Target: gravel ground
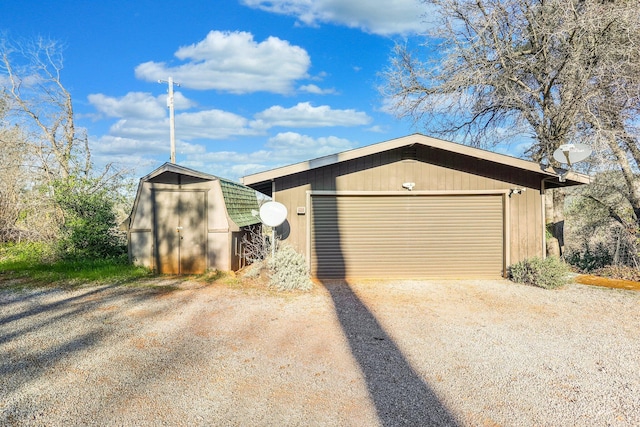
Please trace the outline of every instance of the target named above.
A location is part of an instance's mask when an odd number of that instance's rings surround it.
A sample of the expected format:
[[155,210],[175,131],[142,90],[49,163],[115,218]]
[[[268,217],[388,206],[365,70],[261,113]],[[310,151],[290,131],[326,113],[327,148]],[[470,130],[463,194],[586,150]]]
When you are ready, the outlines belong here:
[[366,426],[425,425],[516,426],[640,426],[640,292],[571,285],[553,292],[504,281],[408,281],[318,285],[312,292],[279,294],[257,287],[181,282],[164,290],[145,287],[97,287],[68,291],[46,289],[20,292],[0,291],[0,425],[73,425]]

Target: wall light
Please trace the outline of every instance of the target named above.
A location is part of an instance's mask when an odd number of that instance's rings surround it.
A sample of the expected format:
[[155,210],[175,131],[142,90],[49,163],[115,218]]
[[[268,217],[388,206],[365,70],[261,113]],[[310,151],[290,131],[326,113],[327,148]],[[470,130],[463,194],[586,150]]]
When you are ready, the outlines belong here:
[[402,184],[402,187],[408,189],[410,191],[415,187],[415,183],[413,182],[406,182]]
[[509,192],[509,197],[510,197],[514,194],[522,194],[525,190],[526,192],[526,188],[511,188]]

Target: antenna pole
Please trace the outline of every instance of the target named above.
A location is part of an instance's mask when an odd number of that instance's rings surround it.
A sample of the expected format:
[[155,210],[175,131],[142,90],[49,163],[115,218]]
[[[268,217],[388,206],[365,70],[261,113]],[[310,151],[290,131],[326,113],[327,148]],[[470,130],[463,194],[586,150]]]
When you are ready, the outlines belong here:
[[175,124],[174,101],[174,89],[173,91],[174,83],[176,86],[180,86],[180,84],[174,82],[172,77],[168,77],[168,81],[158,80],[158,83],[168,83],[168,90],[167,105],[169,109],[170,127],[170,138],[171,146],[170,161],[173,165],[176,163],[175,158]]
[[169,76],[168,85],[168,104],[170,116],[170,132],[171,152],[171,156],[170,160],[172,164],[175,164],[175,126],[174,103],[173,78]]

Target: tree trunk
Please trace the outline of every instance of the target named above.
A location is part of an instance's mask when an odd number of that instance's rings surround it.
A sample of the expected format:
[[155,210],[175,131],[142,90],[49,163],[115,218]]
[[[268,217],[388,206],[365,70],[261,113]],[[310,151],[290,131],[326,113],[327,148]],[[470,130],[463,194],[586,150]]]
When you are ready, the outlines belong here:
[[550,189],[545,191],[545,224],[547,233],[546,246],[546,250],[547,256],[553,256],[562,257],[564,250],[564,205],[565,195],[562,189]]

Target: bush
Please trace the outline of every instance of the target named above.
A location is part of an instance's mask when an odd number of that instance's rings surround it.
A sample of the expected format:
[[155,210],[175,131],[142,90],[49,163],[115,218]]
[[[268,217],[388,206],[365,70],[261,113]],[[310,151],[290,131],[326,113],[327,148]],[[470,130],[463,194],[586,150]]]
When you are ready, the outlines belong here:
[[303,256],[288,245],[283,245],[276,251],[274,256],[268,259],[268,266],[271,271],[271,275],[269,285],[279,290],[309,290],[312,286],[307,269],[307,265]]
[[604,244],[598,243],[594,250],[587,248],[584,252],[576,251],[570,252],[565,258],[568,263],[576,268],[581,272],[589,272],[606,267],[613,262],[613,256],[605,246]]
[[264,262],[262,261],[256,261],[246,268],[244,272],[244,277],[251,279],[255,279],[259,277],[260,277],[261,274],[264,267]]
[[554,289],[564,285],[569,281],[568,276],[569,270],[568,266],[556,257],[547,257],[545,260],[538,257],[534,257],[517,263],[510,267],[510,276],[513,281],[520,283],[536,286],[547,289]]
[[26,265],[40,263],[50,261],[55,259],[55,255],[51,245],[40,242],[23,242],[21,243],[6,243],[0,245],[0,263],[7,263],[22,264]]
[[67,182],[59,182],[56,186],[56,201],[63,210],[65,219],[58,244],[61,258],[67,260],[95,260],[113,258],[119,258],[126,253],[126,245],[125,236],[118,232],[114,204],[107,190],[91,188],[92,182],[80,180],[71,179]]

